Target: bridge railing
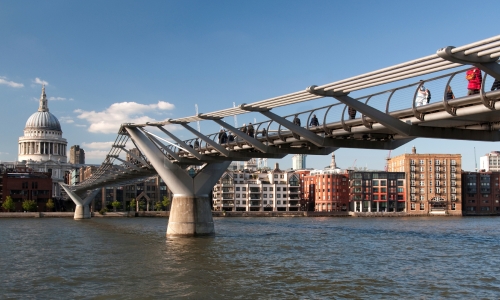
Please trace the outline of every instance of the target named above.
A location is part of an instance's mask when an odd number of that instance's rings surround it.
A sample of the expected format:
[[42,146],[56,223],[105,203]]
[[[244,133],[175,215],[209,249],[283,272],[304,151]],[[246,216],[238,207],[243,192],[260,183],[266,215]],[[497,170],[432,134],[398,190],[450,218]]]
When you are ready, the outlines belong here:
[[[469,105],[458,100],[467,99],[467,81],[464,74],[469,68],[427,79],[420,80],[403,86],[386,90],[357,98],[355,99],[381,111],[401,118],[415,116],[420,117],[431,109],[448,111],[452,113],[452,108],[457,105]],[[337,102],[329,105],[283,116],[286,119],[292,122],[296,116],[301,120],[301,126],[315,132],[320,132],[326,136],[330,135],[333,129],[338,128],[348,129],[349,127],[374,122],[357,111],[354,119],[350,120],[348,107],[341,103]],[[289,130],[271,119],[253,124],[256,138],[267,144],[273,144],[275,140],[284,140],[294,134]],[[422,84],[431,92],[431,98],[428,104],[416,107],[415,102],[418,89]],[[483,91],[485,98],[493,82],[493,78],[483,73]],[[224,144],[230,148],[237,146],[243,148],[245,142],[234,134],[235,142]],[[445,99],[448,86],[452,87],[455,99]],[[319,119],[319,126],[309,126],[313,114]],[[208,151],[212,146],[200,142],[200,151]],[[218,132],[206,135],[212,140],[218,142]],[[192,145],[197,138],[185,140]],[[266,132],[265,136],[262,134],[264,128]]]

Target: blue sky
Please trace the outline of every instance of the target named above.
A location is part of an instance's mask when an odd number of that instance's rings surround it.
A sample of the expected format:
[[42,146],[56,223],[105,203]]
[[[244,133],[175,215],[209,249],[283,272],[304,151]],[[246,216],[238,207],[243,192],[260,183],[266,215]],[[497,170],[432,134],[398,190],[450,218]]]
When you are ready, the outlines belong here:
[[[0,1],[0,102],[2,107],[0,121],[0,161],[17,160],[17,142],[30,115],[37,110],[42,85],[45,81],[50,110],[60,121],[69,146],[77,144],[85,148],[88,163],[101,163],[117,133],[120,123],[167,119],[194,115],[196,103],[202,113],[230,107],[234,104],[249,103],[301,90],[313,84],[320,85],[432,54],[441,47],[463,45],[499,34],[497,1],[482,1],[472,6],[469,1],[148,1]],[[393,156],[409,152],[414,145],[419,153],[461,153],[465,170],[474,169],[474,146],[478,157],[499,148],[495,143],[418,139],[391,152]],[[375,169],[383,169],[388,151],[361,149],[340,149],[335,152],[338,165],[344,169],[353,165]],[[324,105],[326,100],[308,102],[278,110],[279,114],[289,114]],[[322,168],[330,163],[330,156],[308,156],[307,167]],[[257,115],[239,115],[238,124],[265,120]],[[209,121],[202,123],[202,133],[211,133],[219,129]],[[291,156],[278,161],[283,168],[291,167]],[[192,137],[180,129],[175,132],[183,138]]]

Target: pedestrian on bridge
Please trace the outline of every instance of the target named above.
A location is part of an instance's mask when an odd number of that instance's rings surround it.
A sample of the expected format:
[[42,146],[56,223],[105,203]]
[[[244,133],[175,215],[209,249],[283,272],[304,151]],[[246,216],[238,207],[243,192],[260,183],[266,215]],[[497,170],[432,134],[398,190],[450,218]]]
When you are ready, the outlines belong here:
[[351,120],[355,119],[357,111],[354,108],[350,107],[349,106],[348,111],[349,119]]
[[218,135],[219,140],[219,144],[223,144],[227,142],[227,135],[226,133],[222,128],[219,133],[219,137]]
[[245,123],[244,123],[241,129],[241,130],[243,133],[247,133],[247,127]]
[[293,124],[300,126],[301,126],[301,122],[299,118],[296,116],[295,116],[293,120]]
[[314,114],[312,118],[311,117],[310,126],[319,126],[319,122],[315,114]]
[[265,137],[267,134],[267,132],[265,128],[263,128],[261,133],[262,137]]
[[254,136],[255,130],[252,124],[253,123],[249,123],[247,130],[247,134],[251,137],[253,138]]
[[491,90],[492,91],[496,90],[500,90],[500,80],[496,79],[495,80],[492,85]]
[[448,85],[446,93],[446,100],[456,99],[455,98],[454,94],[451,87],[451,86]]
[[481,88],[482,82],[482,76],[481,71],[478,67],[470,69],[466,72],[466,79],[468,80],[468,84],[467,89],[468,87],[468,95],[479,94]]
[[428,96],[427,90],[424,85],[421,85],[417,93],[416,99],[415,100],[415,104],[417,107],[420,106],[427,104],[427,94]]

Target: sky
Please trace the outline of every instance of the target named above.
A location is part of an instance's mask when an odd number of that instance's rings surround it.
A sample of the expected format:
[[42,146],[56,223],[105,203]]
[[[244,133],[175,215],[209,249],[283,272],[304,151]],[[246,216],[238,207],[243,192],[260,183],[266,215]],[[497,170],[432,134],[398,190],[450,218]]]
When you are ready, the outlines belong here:
[[[498,23],[497,1],[482,1],[472,7],[469,1],[331,1],[158,1],[94,0],[80,1],[52,0],[48,1],[0,0],[0,161],[17,161],[17,142],[30,115],[37,111],[42,83],[46,86],[50,112],[58,118],[68,145],[79,145],[86,151],[86,163],[101,164],[122,123],[141,123],[195,115],[195,104],[200,113],[228,108],[243,103],[250,103],[302,90],[313,84],[321,85],[433,54],[440,48],[447,46],[460,46],[498,35]],[[420,138],[391,151],[391,156],[408,153],[414,145],[419,153],[439,153],[462,154],[463,169],[472,171],[482,155],[500,149],[497,143],[441,140]],[[366,149],[337,149],[335,153],[337,164],[340,168],[357,167],[383,170],[389,151]],[[325,105],[325,99],[306,102],[275,110],[277,114],[286,115]],[[307,167],[321,169],[330,164],[330,156],[311,156],[307,156]],[[266,120],[262,115],[238,115],[238,124]],[[205,135],[219,130],[212,121],[201,121],[201,130]],[[279,160],[268,160],[270,168],[278,161],[282,169],[292,167],[291,155]],[[193,137],[187,131],[173,126],[173,131],[182,139]],[[358,91],[353,96],[365,96],[369,91]],[[231,117],[227,122],[234,123]]]

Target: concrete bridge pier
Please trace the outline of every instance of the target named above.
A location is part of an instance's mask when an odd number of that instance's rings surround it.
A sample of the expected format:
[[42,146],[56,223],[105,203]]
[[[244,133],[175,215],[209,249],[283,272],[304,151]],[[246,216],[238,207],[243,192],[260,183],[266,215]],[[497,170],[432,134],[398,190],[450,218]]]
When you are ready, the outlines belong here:
[[74,216],[75,220],[87,219],[91,218],[90,208],[89,204],[94,198],[96,196],[100,189],[96,189],[92,191],[83,199],[78,195],[72,191],[63,183],[59,183],[60,185],[66,192],[70,198],[76,205]]
[[164,155],[157,144],[153,143],[139,128],[133,127],[126,127],[127,131],[139,149],[144,154],[160,176],[167,184],[174,194],[172,201],[169,220],[166,235],[168,238],[202,236],[210,236],[215,234],[209,194],[215,184],[227,169],[231,161],[208,163],[191,178],[187,170],[171,162]]

